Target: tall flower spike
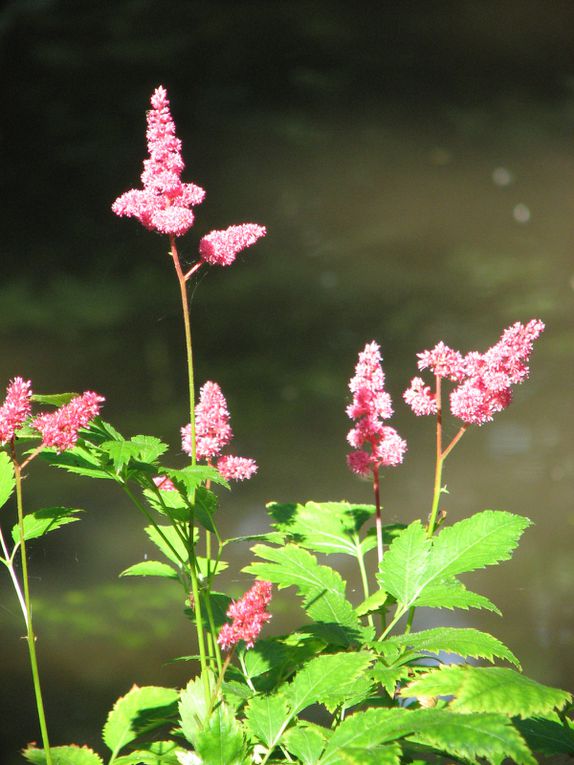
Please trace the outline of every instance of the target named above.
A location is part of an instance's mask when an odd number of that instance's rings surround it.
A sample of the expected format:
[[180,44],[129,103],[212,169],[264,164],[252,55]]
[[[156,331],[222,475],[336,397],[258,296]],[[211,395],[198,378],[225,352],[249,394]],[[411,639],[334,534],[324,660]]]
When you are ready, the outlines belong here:
[[78,437],[78,432],[81,428],[85,427],[99,414],[101,406],[105,399],[94,392],[89,391],[73,399],[69,403],[50,413],[41,414],[32,421],[31,426],[41,433],[43,445],[47,447],[53,447],[59,452],[72,448],[76,444]]
[[[199,401],[195,409],[196,421],[196,455],[199,460],[211,461],[217,458],[216,467],[226,480],[246,480],[252,477],[257,471],[257,465],[254,459],[238,457],[230,455],[220,456],[223,449],[229,444],[233,437],[227,403],[219,385],[211,381],[207,381],[200,390]],[[191,425],[189,424],[181,429],[183,451],[190,455],[192,454],[191,434]]]
[[170,110],[166,90],[160,85],[154,92],[151,99],[152,108],[147,114],[147,141],[149,156],[144,162],[144,168],[141,178],[144,189],[132,189],[119,196],[112,206],[113,212],[119,216],[135,217],[147,228],[161,234],[182,236],[190,229],[194,221],[193,213],[190,208],[202,202],[205,196],[204,190],[192,183],[184,183],[180,180],[184,165],[181,153],[181,141],[176,137],[175,126]]
[[347,440],[354,449],[347,457],[347,463],[350,469],[358,475],[367,476],[372,470],[382,466],[394,466],[402,463],[407,445],[394,428],[383,425],[383,421],[391,416],[393,412],[390,395],[384,390],[385,377],[382,369],[380,348],[377,343],[373,342],[366,345],[359,357],[354,376],[348,385],[353,395],[353,401],[347,408],[347,415],[357,423],[348,433]]
[[32,394],[30,381],[24,381],[21,377],[17,377],[10,381],[7,389],[5,401],[0,408],[0,444],[4,445],[14,437],[17,430],[21,428],[25,421],[31,415],[31,403],[30,401]]
[[232,619],[232,623],[227,623],[222,626],[217,641],[222,648],[227,651],[241,640],[245,641],[247,649],[252,648],[264,624],[271,619],[271,615],[266,610],[271,600],[272,594],[272,584],[265,581],[256,581],[252,588],[246,592],[241,599],[232,603],[227,612],[227,616]]
[[266,235],[266,228],[257,224],[246,223],[239,225],[233,225],[224,230],[211,232],[201,239],[199,247],[200,256],[205,261],[213,265],[228,266],[232,264],[239,252],[254,244],[258,239]]

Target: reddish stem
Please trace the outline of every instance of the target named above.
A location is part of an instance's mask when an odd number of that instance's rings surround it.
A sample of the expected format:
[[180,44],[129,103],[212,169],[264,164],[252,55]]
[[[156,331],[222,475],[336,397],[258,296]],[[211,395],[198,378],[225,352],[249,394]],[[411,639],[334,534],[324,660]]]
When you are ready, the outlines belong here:
[[381,512],[380,495],[379,472],[378,466],[373,467],[373,484],[375,497],[376,515],[375,521],[376,525],[377,547],[378,558],[379,564],[383,561],[383,542],[382,525]]

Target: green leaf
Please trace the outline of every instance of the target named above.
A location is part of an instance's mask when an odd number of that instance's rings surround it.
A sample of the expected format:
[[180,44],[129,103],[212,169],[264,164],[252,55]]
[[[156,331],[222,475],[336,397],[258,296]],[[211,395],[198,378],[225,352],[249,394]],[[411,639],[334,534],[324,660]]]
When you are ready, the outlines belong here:
[[409,667],[401,665],[400,666],[388,667],[379,662],[372,668],[372,677],[375,682],[380,683],[391,698],[395,692],[397,683],[403,680],[409,679],[410,675]]
[[288,544],[281,548],[273,548],[263,545],[257,545],[252,548],[253,553],[269,562],[264,563],[256,562],[243,569],[261,579],[275,583],[281,588],[295,585],[303,598],[305,611],[317,622],[333,625],[332,634],[337,636],[339,644],[346,645],[361,639],[364,631],[352,606],[345,596],[345,583],[339,574],[330,567],[318,564],[315,557],[297,545]]
[[330,731],[306,722],[300,722],[287,731],[283,738],[283,744],[291,754],[298,758],[303,765],[316,765],[325,746],[326,738]]
[[414,605],[453,608],[483,607],[497,610],[489,600],[466,590],[462,584],[455,579],[455,575],[492,565],[509,558],[521,534],[530,523],[528,519],[502,511],[486,510],[442,530],[435,538],[429,540],[420,522],[416,521],[399,534],[390,547],[380,567],[379,580],[382,586],[401,603],[404,610]]
[[216,531],[212,519],[218,507],[218,498],[213,492],[204,487],[199,486],[196,491],[195,496],[194,513],[197,520],[205,529],[213,533]]
[[59,408],[69,403],[73,399],[79,396],[80,394],[71,392],[73,393],[47,394],[32,394],[31,401],[44,405],[51,405]]
[[[25,541],[37,538],[62,526],[79,520],[76,514],[82,512],[80,509],[69,508],[65,507],[52,507],[50,508],[44,508],[28,514],[23,518],[24,530],[24,537]],[[18,524],[15,524],[10,532],[15,543],[20,542],[20,532]]]
[[[231,603],[231,598],[226,594],[219,592],[211,591],[209,594],[215,627],[218,628],[222,626],[228,620],[227,615],[227,611]],[[190,608],[185,608],[185,614],[191,621],[195,623],[195,614],[194,610]]]
[[114,761],[114,765],[179,765],[179,761],[176,754],[177,751],[183,751],[176,742],[170,741],[156,741],[142,746],[129,754],[118,757]]
[[359,528],[375,513],[375,507],[371,505],[352,505],[346,502],[327,502],[321,503],[309,502],[304,505],[270,503],[267,508],[275,521],[274,526],[277,530],[288,534],[292,539],[306,548],[325,554],[342,553],[356,557],[360,553]]
[[135,686],[126,694],[118,700],[109,714],[103,730],[103,741],[115,755],[125,746],[133,741],[141,734],[154,730],[172,719],[176,711],[176,706],[179,694],[175,689],[152,686],[141,687]]
[[186,687],[181,693],[179,703],[179,712],[182,731],[188,742],[195,746],[196,737],[198,733],[203,726],[207,716],[208,707],[206,702],[204,684],[202,678],[199,676],[189,681]]
[[207,724],[196,734],[194,746],[204,765],[247,765],[251,760],[247,757],[244,736],[239,726],[225,703],[221,702],[210,714]]
[[189,497],[192,497],[197,487],[208,481],[222,485],[229,489],[229,484],[221,475],[216,468],[206,465],[196,465],[180,469],[163,468],[163,472],[170,477],[176,486],[180,489],[186,492]]
[[191,506],[185,495],[185,497],[178,491],[168,490],[164,490],[156,488],[146,488],[143,493],[151,507],[158,512],[176,521],[189,521],[191,517]]
[[520,765],[536,765],[536,761],[522,738],[507,718],[496,714],[458,714],[442,709],[407,710],[402,708],[387,709],[371,709],[364,712],[358,712],[344,720],[334,732],[320,761],[320,765],[336,765],[341,750],[360,745],[374,746],[400,739],[408,736],[408,740],[432,747],[441,752],[478,764],[478,758],[483,758],[494,765],[500,765],[505,758],[510,757]]
[[178,579],[178,573],[173,567],[160,561],[147,560],[133,565],[122,571],[119,575],[120,577],[127,576],[153,576],[165,578]]
[[545,755],[562,754],[574,755],[574,730],[566,727],[559,721],[540,718],[520,720],[513,721],[515,726],[532,749]]
[[100,444],[100,449],[108,455],[113,463],[114,469],[118,474],[138,453],[138,446],[128,441],[109,440]]
[[252,698],[247,705],[245,713],[245,721],[248,728],[257,740],[261,741],[268,747],[274,744],[281,728],[289,716],[287,702],[284,696],[280,694],[262,695]]
[[401,691],[401,696],[414,697],[455,696],[449,705],[450,709],[461,713],[484,712],[495,709],[498,713],[525,718],[550,712],[554,709],[563,707],[571,698],[571,693],[543,685],[508,668],[494,667],[473,667],[457,665],[441,667],[420,677]]
[[290,684],[281,687],[293,714],[299,714],[302,710],[315,703],[319,703],[332,708],[337,705],[344,703],[348,696],[353,693],[356,678],[364,673],[373,660],[373,655],[364,652],[348,653],[343,652],[336,654],[327,654],[319,656],[313,659],[297,672]]
[[162,442],[159,438],[153,436],[137,435],[130,438],[130,443],[136,446],[138,450],[136,454],[137,459],[143,462],[150,463],[154,463],[159,457],[167,451],[168,445]]
[[149,538],[167,558],[179,567],[188,560],[188,549],[173,526],[160,525],[156,528],[155,526],[147,526],[144,530]]
[[371,748],[349,747],[342,749],[339,754],[341,765],[400,765],[401,749],[397,743],[393,744],[377,746]]
[[[52,765],[103,765],[102,758],[91,749],[85,746],[68,745],[62,746],[50,747]],[[23,752],[24,758],[35,765],[46,765],[47,761],[45,750],[39,749],[30,744]]]
[[251,680],[257,678],[269,672],[273,677],[288,677],[306,661],[314,656],[317,651],[316,641],[306,640],[294,645],[281,641],[276,638],[258,640],[253,648],[248,650],[244,648],[239,648],[239,655],[243,662],[247,676]]
[[463,657],[482,658],[492,661],[496,658],[504,659],[520,668],[519,662],[515,655],[499,640],[487,633],[471,628],[440,627],[415,633],[388,638],[380,644],[381,650],[385,655],[390,651],[395,652],[408,647],[416,651],[444,652],[458,655]]
[[380,610],[388,600],[388,593],[381,589],[379,589],[368,597],[354,609],[358,616],[363,616]]
[[40,454],[40,458],[52,465],[59,468],[67,470],[69,472],[88,477],[116,480],[116,477],[111,470],[107,470],[107,455],[97,455],[95,452],[77,444],[74,448],[65,451],[59,454],[53,449],[44,449]]
[[14,467],[12,461],[6,452],[0,450],[0,507],[4,506],[10,497],[14,489],[15,485]]

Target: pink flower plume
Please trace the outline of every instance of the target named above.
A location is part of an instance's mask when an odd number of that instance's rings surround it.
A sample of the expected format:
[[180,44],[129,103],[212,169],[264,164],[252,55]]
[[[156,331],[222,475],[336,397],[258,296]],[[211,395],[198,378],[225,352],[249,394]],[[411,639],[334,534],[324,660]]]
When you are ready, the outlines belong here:
[[24,381],[21,377],[17,377],[10,381],[6,393],[6,397],[4,402],[0,408],[0,444],[4,445],[14,437],[17,430],[21,428],[25,421],[31,415],[31,398],[32,394],[30,381]]
[[381,466],[394,466],[402,463],[407,446],[406,442],[400,437],[394,428],[383,425],[384,420],[390,418],[393,412],[391,398],[384,388],[385,379],[381,363],[382,359],[379,345],[374,342],[367,344],[359,356],[354,375],[349,384],[350,390],[353,394],[353,401],[347,408],[347,413],[351,420],[355,420],[355,425],[348,433],[347,440],[354,449],[347,457],[347,463],[351,470],[359,475],[366,476],[373,470]]
[[232,264],[240,251],[249,247],[266,234],[266,228],[256,224],[247,223],[239,225],[233,225],[224,230],[212,231],[201,239],[199,247],[200,256],[205,261],[213,265],[228,266]]
[[425,385],[423,379],[419,377],[412,378],[410,387],[402,394],[405,401],[411,408],[415,415],[419,416],[424,415],[437,414],[437,404],[435,395],[431,391],[429,386]]
[[462,355],[458,352],[448,347],[441,341],[431,350],[424,351],[418,354],[418,367],[421,371],[428,367],[435,375],[455,381],[461,381],[464,377],[464,364]]
[[[197,459],[210,461],[217,458],[217,469],[226,480],[246,480],[252,477],[257,471],[257,465],[254,459],[238,457],[230,455],[220,456],[223,449],[229,444],[233,437],[227,403],[219,385],[211,381],[207,381],[200,390],[199,400],[195,410],[196,450]],[[191,432],[191,425],[189,424],[181,429],[183,451],[190,455],[192,454]]]
[[151,98],[152,109],[147,112],[147,141],[149,156],[144,162],[144,168],[141,178],[143,189],[131,189],[118,197],[112,206],[113,212],[119,216],[135,217],[147,228],[161,234],[182,236],[190,229],[194,221],[193,212],[190,208],[202,202],[205,195],[204,190],[192,183],[184,183],[180,180],[184,165],[181,153],[181,141],[176,137],[175,126],[170,110],[166,90],[160,85],[154,92]]
[[227,612],[227,616],[232,619],[231,623],[224,624],[221,629],[217,641],[223,650],[227,651],[241,640],[245,641],[247,648],[252,648],[259,635],[263,625],[271,619],[271,615],[266,610],[271,600],[272,594],[272,584],[265,581],[256,581],[254,585],[247,591],[241,599],[232,603]]
[[72,448],[77,442],[79,429],[86,427],[99,413],[101,406],[105,399],[94,392],[89,391],[72,399],[69,403],[50,413],[45,413],[38,416],[31,423],[32,427],[41,432],[43,445],[47,447],[53,447],[59,452]]

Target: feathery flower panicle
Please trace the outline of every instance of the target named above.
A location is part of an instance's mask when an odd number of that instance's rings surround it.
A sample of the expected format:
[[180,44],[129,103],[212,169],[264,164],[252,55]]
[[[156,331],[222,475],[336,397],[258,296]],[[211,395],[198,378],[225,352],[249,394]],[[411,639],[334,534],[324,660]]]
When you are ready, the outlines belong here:
[[[195,410],[196,455],[199,460],[206,460],[210,462],[217,457],[216,467],[226,480],[246,480],[252,477],[257,471],[257,463],[252,459],[228,455],[220,456],[223,449],[229,444],[233,437],[227,403],[219,385],[211,381],[207,381],[200,390],[199,400]],[[192,455],[191,428],[191,423],[181,428],[182,442],[182,448],[187,454]]]
[[227,651],[241,640],[245,642],[248,649],[253,647],[264,624],[271,619],[271,615],[266,610],[271,600],[272,594],[272,584],[265,581],[257,581],[244,595],[241,599],[232,603],[227,612],[227,616],[232,619],[232,623],[227,623],[222,626],[217,641],[222,648]]
[[3,445],[14,438],[16,431],[20,429],[31,413],[31,398],[32,394],[30,381],[25,381],[20,377],[15,377],[9,384],[7,388],[5,401],[0,408],[0,444]]
[[106,399],[93,392],[89,391],[72,399],[69,403],[50,413],[45,413],[38,416],[31,423],[32,427],[41,433],[43,446],[52,447],[61,452],[72,447],[76,444],[79,430],[87,425],[100,413],[101,405]]
[[190,208],[201,203],[205,196],[204,190],[193,183],[184,183],[180,180],[184,165],[181,153],[181,142],[176,136],[175,125],[171,115],[166,90],[160,85],[154,92],[151,99],[152,108],[147,114],[147,141],[149,156],[144,162],[144,168],[141,178],[143,189],[132,189],[119,196],[112,206],[113,212],[119,216],[135,217],[147,228],[161,234],[182,236],[190,229],[194,221],[194,215]]
[[247,224],[233,225],[224,230],[212,231],[201,239],[199,246],[199,252],[202,259],[212,265],[227,266],[231,265],[239,252],[254,244],[260,238],[266,235],[266,228],[257,224],[245,223]]
[[529,375],[528,361],[535,341],[544,330],[544,323],[536,318],[523,325],[519,321],[504,330],[498,342],[483,354],[471,352],[464,358],[466,379],[452,391],[450,398],[451,412],[466,423],[480,425],[492,420],[494,414],[504,409],[511,403],[512,397],[511,385],[522,383]]
[[415,415],[420,416],[435,414],[437,413],[437,403],[435,395],[431,391],[429,386],[425,385],[423,379],[419,377],[412,378],[410,387],[403,394],[403,399],[411,408]]
[[361,476],[368,476],[371,471],[381,466],[394,466],[402,463],[407,446],[405,441],[401,438],[394,428],[383,425],[383,420],[388,419],[393,413],[391,398],[384,388],[385,379],[381,364],[382,360],[379,345],[374,342],[367,344],[359,356],[354,375],[348,386],[353,394],[353,400],[346,410],[349,418],[356,421],[355,426],[348,432],[347,440],[354,449],[347,457],[347,464],[352,471]]
[[433,349],[424,351],[417,354],[419,360],[418,365],[419,370],[430,369],[434,375],[457,382],[463,380],[465,375],[464,362],[462,355],[459,352],[448,347],[441,340]]

